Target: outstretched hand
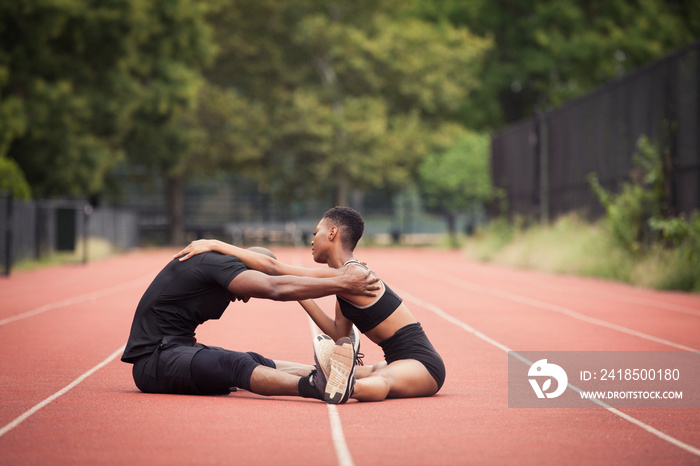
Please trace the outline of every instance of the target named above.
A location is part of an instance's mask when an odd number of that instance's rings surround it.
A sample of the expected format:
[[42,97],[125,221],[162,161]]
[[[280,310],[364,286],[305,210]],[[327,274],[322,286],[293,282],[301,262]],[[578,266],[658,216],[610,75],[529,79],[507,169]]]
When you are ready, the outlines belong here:
[[179,260],[184,261],[195,255],[206,252],[214,250],[215,240],[200,239],[191,242],[190,244],[177,253],[173,255],[173,259],[174,258],[181,256]]
[[378,277],[372,274],[371,271],[362,267],[347,267],[343,276],[348,284],[348,290],[350,294],[369,296],[377,296],[376,290],[377,291],[381,290]]

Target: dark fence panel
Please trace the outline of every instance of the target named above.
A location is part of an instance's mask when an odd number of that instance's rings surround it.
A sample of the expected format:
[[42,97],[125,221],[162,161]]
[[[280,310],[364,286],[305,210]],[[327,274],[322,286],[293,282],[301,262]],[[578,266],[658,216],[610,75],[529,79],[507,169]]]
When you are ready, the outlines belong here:
[[37,209],[36,204],[18,201],[13,203],[12,209],[13,213],[11,226],[12,230],[12,236],[9,244],[10,248],[10,259],[13,263],[21,260],[40,257],[37,247],[39,243],[37,235],[39,232],[35,226],[37,223]]
[[678,124],[675,150],[673,187],[674,203],[679,212],[689,212],[700,207],[700,45],[690,50],[679,60],[677,80],[679,94],[677,113],[677,120]]
[[[604,187],[616,191],[622,182],[629,179],[639,138],[645,135],[666,154],[670,163],[668,168],[671,209],[676,213],[688,213],[700,207],[700,145],[698,140],[700,103],[700,42],[696,42],[663,59],[546,114],[541,118],[519,123],[497,134],[492,141],[492,172],[495,185],[507,191],[510,215],[532,216],[538,213],[544,218],[554,217],[577,209],[595,218],[603,212],[587,181],[588,174],[595,173]],[[541,128],[531,131],[540,144],[527,143],[521,133],[525,127],[536,128],[539,122]]]
[[11,255],[12,227],[11,219],[13,215],[12,208],[12,198],[7,194],[0,192],[0,266],[3,274],[9,274],[11,263]]
[[102,238],[108,241],[111,246],[119,250],[128,250],[138,245],[139,235],[137,216],[134,211],[123,209],[95,209],[83,218],[87,223],[88,236],[92,238]]
[[537,149],[537,123],[533,120],[529,120],[510,127],[493,138],[492,143],[492,165],[493,181],[495,185],[503,189],[506,195],[508,208],[511,212],[526,216],[533,216],[538,214],[540,209],[538,161],[539,153]]
[[138,245],[138,227],[135,213],[129,210],[117,209],[91,209],[86,203],[67,201],[47,201],[27,202],[14,200],[7,194],[0,194],[0,273],[9,274],[13,264],[25,260],[40,259],[56,251],[74,251],[79,242],[83,241],[86,235],[91,238],[102,238],[108,241],[113,248],[120,250],[127,250]]

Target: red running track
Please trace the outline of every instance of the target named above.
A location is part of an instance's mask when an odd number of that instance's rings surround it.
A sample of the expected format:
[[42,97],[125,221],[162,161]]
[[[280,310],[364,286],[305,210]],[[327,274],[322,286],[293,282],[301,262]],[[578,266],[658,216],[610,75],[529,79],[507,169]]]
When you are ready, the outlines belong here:
[[[439,395],[429,398],[328,406],[320,402],[290,397],[265,398],[241,390],[223,398],[140,394],[132,382],[129,366],[118,361],[138,298],[174,251],[141,251],[85,265],[53,267],[0,279],[0,464],[151,464],[339,464],[343,465],[552,464],[700,464],[700,409],[623,409],[616,411],[595,407],[579,409],[520,409],[508,407],[507,350],[578,351],[697,351],[700,347],[700,295],[657,292],[599,280],[541,274],[466,261],[459,252],[370,248],[358,250],[357,258],[367,262],[400,295],[422,324],[447,365],[448,378]],[[232,349],[257,351],[271,358],[313,363],[310,324],[299,304],[255,300],[232,305],[220,320],[206,323],[197,331],[199,341]],[[308,250],[282,249],[274,251],[286,262],[312,265]],[[363,337],[361,346],[368,363],[380,360],[381,350]],[[333,298],[324,298],[321,306],[332,313]]]

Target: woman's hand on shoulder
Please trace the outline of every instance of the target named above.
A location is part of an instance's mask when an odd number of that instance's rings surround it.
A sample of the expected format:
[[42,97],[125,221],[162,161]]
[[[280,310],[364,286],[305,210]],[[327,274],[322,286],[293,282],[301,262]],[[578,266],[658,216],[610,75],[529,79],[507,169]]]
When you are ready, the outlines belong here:
[[217,240],[204,239],[200,239],[191,242],[190,244],[177,253],[173,255],[173,259],[174,258],[180,257],[179,261],[184,261],[195,255],[210,251],[215,251],[216,249]]

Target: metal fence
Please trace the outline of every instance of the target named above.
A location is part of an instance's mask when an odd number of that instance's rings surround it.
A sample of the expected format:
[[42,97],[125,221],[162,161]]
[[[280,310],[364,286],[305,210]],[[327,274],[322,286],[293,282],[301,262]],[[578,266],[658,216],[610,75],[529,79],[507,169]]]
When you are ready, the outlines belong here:
[[668,178],[671,209],[676,213],[688,213],[700,207],[700,42],[695,42],[664,58],[574,101],[530,120],[516,124],[497,134],[492,141],[492,172],[494,184],[506,193],[509,214],[545,220],[575,210],[594,218],[600,216],[603,210],[588,183],[587,176],[595,172],[604,188],[615,191],[629,178],[639,138],[645,136],[669,156]]
[[126,250],[138,246],[138,231],[136,214],[130,210],[118,209],[92,209],[87,203],[67,201],[45,201],[27,202],[15,200],[7,193],[0,193],[0,268],[0,273],[8,275],[13,265],[23,260],[38,260],[59,251],[76,252],[81,242],[89,238],[98,238],[106,240],[113,249]]

